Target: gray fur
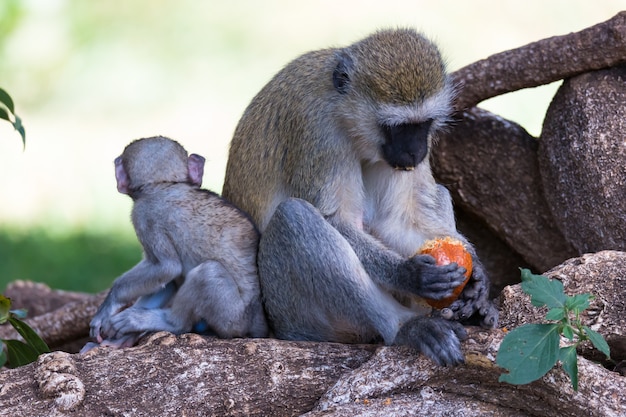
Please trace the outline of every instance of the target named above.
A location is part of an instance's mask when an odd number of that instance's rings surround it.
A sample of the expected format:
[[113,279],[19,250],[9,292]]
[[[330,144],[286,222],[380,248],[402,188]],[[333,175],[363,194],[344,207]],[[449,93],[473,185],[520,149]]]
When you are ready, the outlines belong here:
[[[426,240],[447,235],[463,239],[456,230],[450,194],[433,180],[428,158],[415,155],[431,147],[437,131],[445,125],[451,111],[452,89],[436,46],[411,29],[380,31],[346,48],[310,52],[292,61],[261,90],[243,114],[232,141],[223,192],[225,197],[252,215],[262,232],[259,250],[259,271],[264,302],[270,323],[279,338],[356,342],[378,340],[412,346],[445,366],[462,362],[459,340],[464,334],[461,324],[438,317],[428,317],[397,302],[404,295],[443,299],[463,280],[464,269],[454,264],[438,268],[431,257],[414,255]],[[455,320],[466,319],[478,312],[486,326],[495,326],[497,311],[487,298],[488,279],[476,258],[472,281],[459,300],[438,315]]]
[[224,338],[249,336],[256,337],[266,336],[268,332],[260,297],[256,259],[259,235],[255,225],[244,213],[215,194],[200,188],[204,159],[197,155],[190,155],[177,143],[167,138],[158,137],[134,141],[116,161],[118,188],[133,197],[132,221],[144,252],[143,261],[116,279],[107,297],[91,322],[91,336],[106,344],[114,346],[132,344],[142,333],[163,330],[178,334],[191,331],[193,326],[203,321],[211,331]]

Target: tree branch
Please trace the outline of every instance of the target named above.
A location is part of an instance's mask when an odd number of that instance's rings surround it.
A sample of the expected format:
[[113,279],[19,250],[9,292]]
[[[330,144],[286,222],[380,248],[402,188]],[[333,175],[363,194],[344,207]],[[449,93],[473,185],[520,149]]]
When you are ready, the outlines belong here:
[[609,20],[576,33],[544,39],[519,48],[499,53],[461,68],[452,74],[453,79],[461,88],[455,106],[458,111],[474,106],[482,101],[505,93],[546,84],[586,72],[626,63],[626,12],[621,12]]
[[[51,348],[58,346],[64,343],[85,337],[89,334],[89,323],[94,314],[106,295],[107,291],[94,295],[90,296],[84,300],[71,302],[51,312],[24,320],[28,325],[34,329]],[[0,339],[20,339],[18,333],[9,325],[0,326]]]

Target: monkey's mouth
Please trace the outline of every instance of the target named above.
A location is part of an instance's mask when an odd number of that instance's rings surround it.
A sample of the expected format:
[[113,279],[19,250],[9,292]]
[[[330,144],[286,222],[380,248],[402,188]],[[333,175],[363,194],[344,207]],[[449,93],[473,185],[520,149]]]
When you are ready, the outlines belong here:
[[427,157],[429,145],[428,140],[430,127],[433,120],[429,120],[421,123],[409,123],[389,126],[382,124],[381,128],[385,141],[382,145],[382,154],[387,163],[396,170],[408,171],[412,170]]

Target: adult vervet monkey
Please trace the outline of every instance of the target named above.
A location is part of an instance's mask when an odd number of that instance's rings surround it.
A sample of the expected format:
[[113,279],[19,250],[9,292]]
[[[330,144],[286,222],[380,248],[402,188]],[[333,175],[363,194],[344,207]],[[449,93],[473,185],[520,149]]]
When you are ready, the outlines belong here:
[[258,262],[263,300],[271,327],[278,338],[343,342],[367,342],[382,338],[386,344],[410,345],[442,365],[454,365],[463,361],[459,340],[466,335],[459,321],[477,316],[484,326],[496,326],[498,312],[488,299],[489,280],[472,247],[467,244],[474,261],[473,274],[461,297],[442,313],[452,320],[421,314],[399,303],[391,294],[408,293],[435,299],[445,298],[463,281],[465,269],[456,265],[436,266],[433,257],[415,254],[426,240],[449,235],[467,242],[457,231],[449,192],[434,181],[428,161],[434,135],[443,128],[451,112],[453,90],[437,47],[417,32],[408,29],[382,30],[345,48],[326,49],[307,53],[288,64],[254,98],[239,121],[231,145],[222,195],[251,215],[262,232]]

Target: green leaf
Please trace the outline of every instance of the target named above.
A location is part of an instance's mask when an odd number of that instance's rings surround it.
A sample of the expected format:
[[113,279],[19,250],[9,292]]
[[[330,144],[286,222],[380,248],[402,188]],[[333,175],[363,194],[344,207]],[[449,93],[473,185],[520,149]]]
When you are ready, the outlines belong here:
[[583,294],[579,294],[572,296],[566,296],[565,306],[568,310],[573,311],[581,312],[588,308],[590,304],[589,303],[591,295],[587,293]]
[[577,362],[576,345],[561,348],[559,354],[559,360],[561,361],[563,368],[570,377],[573,389],[576,391],[578,390],[578,373]]
[[549,308],[562,308],[564,305],[566,297],[563,290],[563,285],[560,281],[548,278],[542,275],[535,275],[526,269],[522,269],[522,279],[521,286],[522,290],[531,296],[531,302],[534,306],[541,307],[545,305]]
[[610,358],[610,348],[604,338],[601,334],[591,329],[587,326],[583,326],[583,330],[584,329],[587,336],[595,348],[599,350],[606,355],[607,358]]
[[5,323],[8,319],[10,315],[10,309],[11,303],[10,299],[4,296],[5,295],[0,295],[0,324],[1,324]]
[[8,113],[4,108],[0,108],[0,119],[3,119],[8,121],[12,123]]
[[32,362],[36,360],[38,356],[38,354],[32,347],[25,343],[17,340],[3,340],[7,347],[8,362],[11,367],[16,367],[25,365]]
[[40,337],[32,328],[22,321],[14,317],[10,317],[9,321],[11,324],[24,339],[28,345],[32,347],[37,354],[46,353],[50,352],[50,350],[46,343]]
[[[25,129],[20,118],[15,114],[14,105],[13,101],[9,94],[4,90],[0,88],[0,103],[6,108],[0,108],[0,118],[8,121],[12,124],[15,130],[21,135],[23,143],[25,147]],[[13,117],[15,121],[11,120],[11,114]]]
[[501,344],[496,360],[498,365],[508,370],[508,374],[501,374],[499,381],[514,384],[525,384],[541,378],[556,364],[559,354],[559,324],[526,324],[515,329],[508,333]]
[[1,368],[7,363],[8,357],[7,359],[7,354],[5,348],[5,346],[2,340],[0,340],[0,368]]
[[15,118],[15,122],[13,122],[13,125],[16,131],[20,134],[22,138],[23,144],[25,147],[25,137],[26,137],[24,125],[23,127],[21,119],[16,115],[14,115]]
[[562,320],[565,316],[565,310],[562,308],[554,308],[550,310],[549,310],[547,314],[546,315],[546,320],[551,320],[558,321]]
[[14,104],[12,99],[10,96],[4,89],[0,88],[0,102],[6,106],[10,112],[14,114]]
[[562,331],[563,336],[569,339],[569,340],[573,340],[574,338],[574,333],[573,329],[571,325],[564,325]]

